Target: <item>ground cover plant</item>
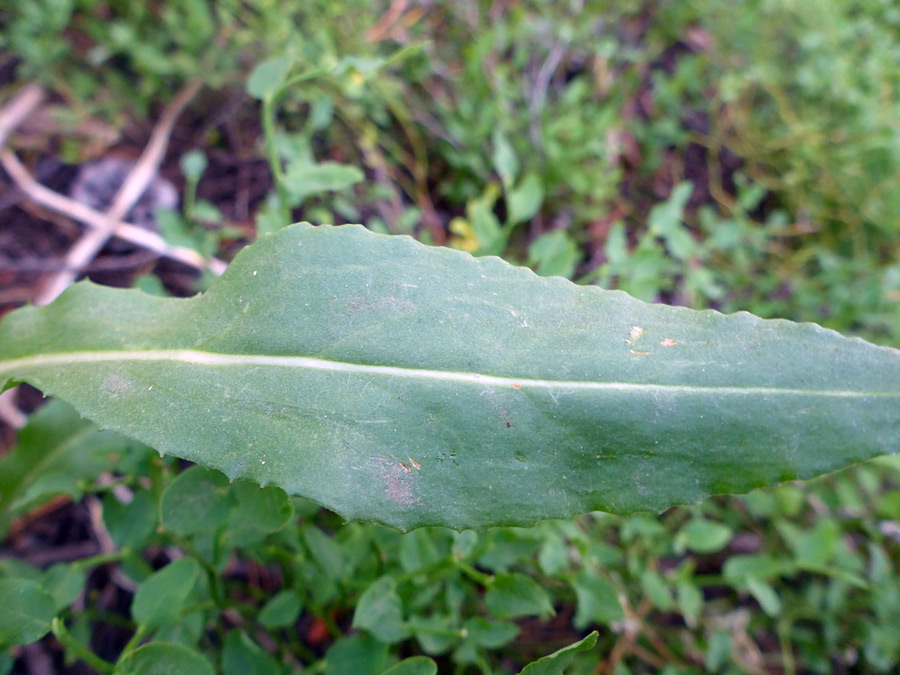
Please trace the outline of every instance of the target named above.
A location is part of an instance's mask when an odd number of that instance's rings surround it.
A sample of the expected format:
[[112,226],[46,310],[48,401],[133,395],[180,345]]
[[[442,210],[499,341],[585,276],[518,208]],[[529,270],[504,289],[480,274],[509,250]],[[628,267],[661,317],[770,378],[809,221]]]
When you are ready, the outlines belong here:
[[[181,210],[156,216],[167,242],[230,260],[242,241],[268,231],[284,242],[289,221],[363,222],[368,228],[528,264],[541,274],[626,290],[640,299],[817,322],[883,344],[898,345],[893,174],[896,18],[889,3],[855,1],[820,11],[761,3],[610,3],[557,6],[523,3],[392,3],[144,3],[15,3],[4,9],[0,77],[42,82],[55,96],[8,143],[45,182],[62,191],[72,174],[59,161],[77,165],[148,138],[154,112],[199,76],[205,84],[176,125],[162,173],[184,189]],[[193,672],[434,672],[473,672],[512,673],[568,644],[575,646],[527,672],[890,672],[897,662],[899,465],[888,456],[818,480],[670,509],[659,515],[591,514],[524,527],[397,529],[343,519],[312,501],[176,460],[130,438],[99,430],[56,399],[33,414],[0,467],[0,528],[6,535],[0,567],[3,606],[29,608],[0,627],[11,644],[1,667],[18,673],[42,663],[74,672],[138,671],[179,661]],[[3,212],[5,308],[36,296],[35,254],[49,255],[66,223],[45,224],[28,200]],[[183,296],[217,283],[186,268],[111,248],[88,273],[97,280]],[[657,334],[650,322],[621,320],[614,340],[626,364],[650,357],[678,358],[679,336]],[[388,464],[375,452],[359,468],[400,495],[428,466],[406,449]],[[647,480],[679,494],[666,503],[690,501],[700,494],[675,484],[665,467]],[[297,412],[283,401],[273,409],[269,387],[256,410],[280,422]],[[831,375],[846,382],[889,376],[881,365]],[[491,400],[539,395],[517,379]],[[790,479],[802,472],[759,462],[767,480]],[[251,248],[222,282],[236,290],[241,261],[254,259]],[[510,408],[499,432],[523,433]],[[834,468],[836,455],[815,454],[816,471]],[[892,450],[889,426],[871,418],[887,450]],[[542,503],[561,517],[580,508],[552,501]],[[747,489],[734,469],[727,485],[702,490]],[[145,298],[136,304],[169,308],[182,301]],[[451,449],[437,461],[448,468],[465,459]],[[359,290],[354,317],[372,313]],[[62,374],[35,373],[49,390]],[[385,326],[372,348],[392,346]],[[512,476],[531,466],[511,455]],[[834,452],[861,452],[855,437]],[[757,433],[748,434],[763,452],[774,449]],[[20,389],[20,404],[29,409],[36,400]]]

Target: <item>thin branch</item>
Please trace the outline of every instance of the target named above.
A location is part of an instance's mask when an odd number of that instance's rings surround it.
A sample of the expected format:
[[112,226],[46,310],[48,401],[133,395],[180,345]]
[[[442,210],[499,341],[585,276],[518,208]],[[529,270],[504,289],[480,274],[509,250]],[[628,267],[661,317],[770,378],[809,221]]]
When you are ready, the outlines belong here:
[[149,142],[139,160],[124,182],[106,213],[70,250],[65,258],[64,269],[51,279],[35,300],[35,305],[46,305],[54,299],[74,281],[79,271],[96,256],[110,238],[116,233],[118,224],[144,192],[163,159],[174,124],[188,103],[199,90],[203,82],[198,79],[191,82],[170,103],[154,129]]
[[31,112],[35,108],[40,104],[45,95],[43,89],[37,85],[32,84],[27,86],[14,97],[0,112],[0,149],[4,146],[9,134],[18,127]]
[[[19,188],[28,198],[50,210],[77,220],[92,228],[104,227],[108,222],[107,216],[79,202],[59,194],[38,183],[28,172],[11,151],[0,152],[0,163]],[[218,275],[222,274],[227,266],[223,261],[215,258],[205,260],[198,252],[186,247],[172,247],[158,234],[133,224],[119,222],[114,231],[115,236],[169,258],[198,269],[208,269]]]

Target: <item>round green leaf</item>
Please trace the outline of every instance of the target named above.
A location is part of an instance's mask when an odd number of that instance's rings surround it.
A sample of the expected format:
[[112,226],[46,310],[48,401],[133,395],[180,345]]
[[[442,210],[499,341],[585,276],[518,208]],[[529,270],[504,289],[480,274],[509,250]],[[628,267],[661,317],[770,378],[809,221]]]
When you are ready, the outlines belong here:
[[732,535],[731,529],[724,525],[705,519],[697,518],[688,522],[681,530],[677,536],[675,545],[682,550],[687,549],[700,554],[716,552],[725,547],[731,539]]
[[156,530],[158,518],[158,510],[155,498],[146,489],[135,492],[131,501],[126,504],[120,503],[113,493],[106,494],[103,501],[103,514],[104,522],[113,540],[119,547],[136,549],[142,546],[145,542]]
[[386,643],[392,643],[405,639],[409,636],[409,632],[403,620],[401,601],[396,591],[394,579],[388,576],[382,576],[369,586],[360,598],[355,609],[352,627],[366,629],[377,638]]
[[14,578],[0,579],[0,618],[0,649],[13,645],[21,645],[33,642],[41,638],[49,631],[51,622],[55,614],[55,605],[53,597],[45,591],[39,583],[30,579]]
[[381,675],[437,675],[437,666],[433,660],[427,657],[421,656],[416,656],[405,659],[399,663],[381,673]]
[[293,66],[293,58],[286,54],[281,56],[269,59],[258,64],[249,76],[247,83],[247,92],[255,98],[262,100],[274,94],[284,82]]
[[577,603],[574,625],[579,628],[583,628],[592,623],[599,623],[606,624],[623,619],[625,615],[615,587],[605,578],[583,570],[573,581],[572,585],[576,593]]
[[485,596],[485,603],[493,615],[500,619],[532,615],[548,616],[554,613],[553,607],[549,596],[544,588],[539,585],[534,579],[523,574],[516,573],[512,574],[498,574],[489,588]]
[[564,675],[566,669],[571,663],[577,653],[592,649],[598,640],[598,633],[594,631],[578,642],[563,648],[528,665],[521,671],[520,675]]
[[346,675],[352,673],[356,675],[380,675],[387,656],[388,645],[365,633],[358,633],[338,640],[328,650],[325,660],[325,675]]
[[192,558],[180,558],[155,573],[142,583],[135,595],[131,611],[136,622],[147,629],[152,629],[175,622],[179,616],[186,600],[197,579],[199,572],[199,565]]
[[53,598],[57,612],[71,605],[81,593],[86,581],[86,575],[83,570],[68,564],[57,564],[48,569],[44,576],[43,587]]
[[201,675],[214,675],[214,668],[202,654],[181,644],[164,642],[153,642],[140,647],[126,657],[115,672],[121,675],[169,675],[180,674]]
[[257,616],[259,623],[269,629],[284,627],[294,624],[299,616],[301,608],[301,603],[297,592],[291,589],[286,589],[273,596],[263,607]]
[[247,635],[240,631],[234,629],[226,637],[222,653],[222,665],[223,675],[273,675],[284,672],[285,668],[274,658],[253,642]]
[[162,521],[165,527],[183,535],[199,534],[213,531],[227,521],[232,503],[231,497],[228,493],[229,483],[228,478],[219,472],[196,466],[187,469],[175,478],[162,495],[161,506]]

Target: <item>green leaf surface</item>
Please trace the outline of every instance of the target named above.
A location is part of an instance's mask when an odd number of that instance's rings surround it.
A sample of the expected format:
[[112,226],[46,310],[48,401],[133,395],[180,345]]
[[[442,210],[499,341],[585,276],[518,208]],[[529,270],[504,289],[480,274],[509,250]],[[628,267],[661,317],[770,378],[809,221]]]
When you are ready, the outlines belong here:
[[491,621],[482,617],[475,617],[467,620],[464,624],[467,639],[480,646],[490,649],[498,649],[513,640],[519,634],[519,628],[515,623]]
[[357,633],[337,640],[329,649],[325,658],[325,675],[344,675],[351,673],[358,675],[376,675],[382,672],[387,655],[388,646],[365,633]]
[[90,422],[81,418],[71,407],[60,401],[54,401],[43,407],[29,419],[29,423],[20,433],[19,441],[15,449],[0,460],[0,536],[4,533],[14,518],[63,493],[75,499],[80,498],[84,486],[102,473],[111,469],[115,458],[128,450],[129,441],[111,432],[101,432]]
[[383,576],[370,585],[360,598],[356,607],[352,623],[353,627],[365,629],[380,640],[386,643],[392,643],[405,639],[409,636],[409,632],[403,620],[402,611],[402,603],[397,593],[394,579],[388,576]]
[[675,543],[676,552],[682,553],[686,549],[702,554],[712,553],[720,550],[726,546],[732,537],[732,530],[726,526],[716,522],[700,518],[695,518],[686,524],[678,534]]
[[574,625],[578,628],[584,628],[593,622],[606,624],[626,618],[617,591],[610,581],[603,577],[585,570],[578,574],[572,582],[573,587],[576,593],[577,603]]
[[232,504],[228,478],[217,471],[195,466],[189,468],[177,476],[163,493],[161,503],[161,514],[163,525],[173,531],[183,535],[193,535],[212,531],[227,522]]
[[599,636],[596,631],[591,633],[581,640],[573,644],[563,648],[528,665],[521,671],[519,675],[563,675],[567,666],[571,663],[577,653],[587,651],[593,648]]
[[495,259],[424,246],[407,237],[378,236],[362,228],[297,225],[268,236],[243,251],[205,294],[188,299],[164,299],[80,282],[48,307],[18,309],[0,322],[0,383],[19,378],[72,403],[86,417],[169,453],[310,498],[351,519],[375,520],[406,529],[427,525],[467,527],[526,523],[596,510],[627,513],[698,501],[711,494],[738,492],[797,478],[807,478],[897,449],[900,414],[900,353],[812,325],[646,304],[624,294],[542,277]]
[[175,622],[180,614],[199,573],[199,565],[192,558],[180,558],[155,573],[142,583],[135,595],[131,611],[135,621],[146,629],[151,630]]
[[295,623],[301,611],[301,601],[296,591],[292,589],[285,589],[273,596],[261,609],[257,618],[260,624],[269,629],[286,627]]
[[518,573],[510,574],[503,573],[496,576],[485,596],[486,605],[493,615],[502,619],[533,615],[548,616],[554,613],[550,597],[545,589],[538,584],[534,579],[526,575]]
[[384,671],[381,675],[437,675],[437,667],[434,661],[427,657],[421,656],[416,656],[405,659],[392,667]]
[[59,612],[72,604],[82,592],[87,579],[86,572],[72,565],[60,563],[55,565],[48,569],[44,576],[43,583],[44,590],[53,598],[55,611]]
[[294,64],[293,60],[290,55],[284,55],[269,59],[258,64],[249,76],[247,83],[247,91],[252,97],[262,100],[276,93],[286,79]]
[[163,642],[153,642],[140,647],[123,659],[115,671],[117,675],[170,675],[186,673],[193,675],[214,675],[215,670],[208,660],[200,653],[188,647],[177,643]]
[[355,166],[328,162],[316,164],[305,162],[296,162],[289,165],[284,177],[285,186],[294,204],[298,205],[310,196],[328,191],[335,191],[345,189],[363,180],[364,176],[363,172]]
[[227,636],[225,640],[221,659],[223,675],[275,675],[288,671],[287,667],[282,665],[273,657],[256,644],[243,632],[233,629]]
[[0,644],[0,650],[12,645],[21,645],[36,641],[48,632],[55,613],[54,600],[41,586],[38,582],[29,579],[15,578],[0,579]]
[[156,502],[152,495],[147,491],[142,490],[134,493],[132,500],[126,504],[120,503],[113,492],[108,493],[103,501],[103,516],[104,522],[113,540],[118,547],[125,548],[139,549],[156,530],[158,521],[158,510]]

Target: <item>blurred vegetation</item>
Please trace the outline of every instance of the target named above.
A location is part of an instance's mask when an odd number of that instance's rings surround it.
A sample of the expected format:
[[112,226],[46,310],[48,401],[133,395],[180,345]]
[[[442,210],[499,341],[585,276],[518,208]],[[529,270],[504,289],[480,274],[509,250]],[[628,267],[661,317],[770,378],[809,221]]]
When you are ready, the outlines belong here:
[[[221,107],[255,130],[257,155],[273,162],[273,189],[256,210],[258,231],[271,231],[293,220],[348,222],[533,266],[537,272],[624,290],[647,300],[809,321],[900,347],[900,125],[900,6],[891,0],[731,1],[405,2],[236,0],[132,3],[109,0],[11,0],[0,12],[2,55],[16,63],[18,81],[40,81],[61,100],[55,109],[62,125],[93,117],[119,128],[136,121],[146,125],[182,82],[201,76],[209,93],[194,111],[197,119],[215,119]],[[660,517],[589,515],[575,521],[479,533],[426,530],[405,534],[363,524],[340,525],[329,515],[295,500],[302,524],[241,545],[227,526],[216,534],[157,529],[156,501],[183,481],[169,464],[150,469],[152,489],[126,472],[147,527],[131,548],[180,544],[203,564],[222,572],[233,544],[244,558],[281,570],[283,591],[269,602],[253,584],[226,579],[203,598],[246,592],[239,609],[261,631],[269,651],[328,673],[359,653],[380,663],[419,652],[437,656],[443,672],[506,673],[599,627],[599,646],[577,656],[570,673],[892,672],[900,658],[900,464],[885,459],[818,481],[672,510]],[[218,206],[193,200],[206,165],[202,154],[229,147],[213,120],[182,167],[190,193],[183,212],[163,219],[173,236],[193,235],[205,253],[218,245],[206,232]],[[217,662],[226,653],[268,658],[248,634],[226,640],[224,652],[194,613],[166,629],[168,638],[198,647]],[[289,629],[302,614],[327,625],[328,657],[323,663]],[[98,154],[96,147],[70,140],[60,145],[65,160],[76,164]],[[122,570],[138,584],[151,572],[134,553]],[[119,532],[123,507],[107,492],[107,526]],[[71,612],[85,640],[87,615]]]

